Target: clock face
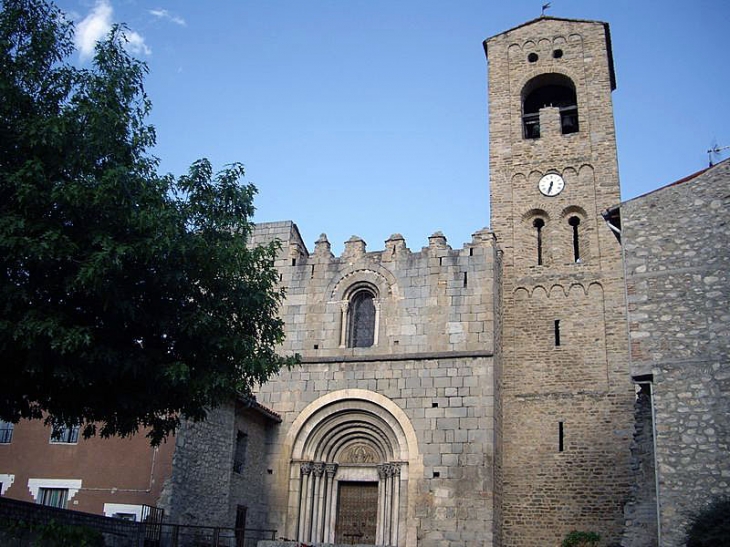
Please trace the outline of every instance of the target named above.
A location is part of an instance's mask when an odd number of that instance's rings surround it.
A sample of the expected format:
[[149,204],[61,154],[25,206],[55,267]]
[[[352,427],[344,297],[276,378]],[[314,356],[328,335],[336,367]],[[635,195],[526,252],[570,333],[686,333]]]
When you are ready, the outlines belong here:
[[558,173],[548,173],[541,178],[538,184],[538,187],[541,193],[546,196],[557,196],[563,189],[565,185],[564,179]]

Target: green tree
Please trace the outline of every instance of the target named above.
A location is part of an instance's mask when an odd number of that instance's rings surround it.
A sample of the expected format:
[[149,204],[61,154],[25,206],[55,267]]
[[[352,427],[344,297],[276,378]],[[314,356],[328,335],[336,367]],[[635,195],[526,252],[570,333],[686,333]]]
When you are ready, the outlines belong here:
[[151,107],[142,87],[147,66],[125,53],[123,28],[114,28],[107,40],[98,45],[91,69],[76,68],[68,60],[73,51],[73,26],[46,0],[0,0],[0,311],[0,357],[4,370],[0,399],[0,419],[44,418],[57,422],[83,423],[85,435],[129,435],[146,426],[155,444],[179,425],[181,416],[201,420],[207,408],[246,392],[295,360],[278,356],[275,350],[283,337],[283,323],[276,317],[283,295],[273,263],[277,245],[248,247],[255,187],[242,183],[243,167],[235,163],[216,175],[206,160],[194,162],[187,177],[158,176],[157,161],[149,152],[155,141],[154,129],[144,121]]

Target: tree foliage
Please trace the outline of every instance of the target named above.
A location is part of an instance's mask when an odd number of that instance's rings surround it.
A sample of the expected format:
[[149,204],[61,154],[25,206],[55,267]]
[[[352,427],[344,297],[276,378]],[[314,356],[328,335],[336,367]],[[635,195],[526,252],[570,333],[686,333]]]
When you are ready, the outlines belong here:
[[714,499],[706,506],[691,516],[686,535],[686,547],[725,547],[730,546],[730,497],[720,497]]
[[283,326],[276,313],[283,296],[273,264],[277,244],[248,248],[255,187],[242,183],[243,166],[235,164],[216,174],[205,159],[195,162],[186,177],[158,176],[156,160],[149,152],[155,141],[154,129],[145,122],[151,106],[142,86],[148,68],[125,51],[124,28],[115,28],[105,42],[99,44],[91,68],[76,68],[68,60],[73,51],[73,26],[46,0],[0,0],[0,261],[0,357],[4,371],[0,397],[0,418],[8,421],[44,417],[56,422],[85,423],[85,434],[126,435],[148,426],[155,444],[179,425],[180,416],[203,419],[206,409],[247,391],[292,361],[276,354],[275,347],[283,339]]

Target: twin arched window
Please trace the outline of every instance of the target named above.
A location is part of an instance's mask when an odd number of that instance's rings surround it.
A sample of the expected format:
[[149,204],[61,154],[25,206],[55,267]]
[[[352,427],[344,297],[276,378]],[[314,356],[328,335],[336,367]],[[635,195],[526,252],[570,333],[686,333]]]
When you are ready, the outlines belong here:
[[[578,215],[574,214],[568,217],[567,222],[571,229],[572,241],[572,249],[573,261],[580,264],[583,260],[581,250],[584,244],[581,240],[582,234],[581,219]],[[536,265],[544,265],[544,243],[546,222],[543,218],[537,217],[532,221],[533,234],[535,243],[536,257]]]

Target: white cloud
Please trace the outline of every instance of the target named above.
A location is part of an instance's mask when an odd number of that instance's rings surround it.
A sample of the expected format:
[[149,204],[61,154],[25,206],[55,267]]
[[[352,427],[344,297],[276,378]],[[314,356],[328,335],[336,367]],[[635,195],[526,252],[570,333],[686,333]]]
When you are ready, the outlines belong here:
[[136,32],[129,30],[125,31],[125,37],[127,41],[127,46],[128,50],[135,54],[140,54],[151,55],[152,51],[146,44],[143,37]]
[[165,19],[170,21],[181,26],[186,26],[186,22],[183,18],[176,15],[171,14],[168,10],[162,9],[156,9],[152,10],[148,10],[150,14],[160,19]]
[[96,43],[107,35],[111,29],[113,10],[111,4],[105,0],[98,0],[97,3],[90,13],[81,21],[76,26],[75,40],[82,60],[90,59],[93,56]]
[[[82,61],[87,60],[93,56],[96,43],[107,36],[113,25],[113,8],[109,0],[98,0],[89,14],[76,25],[75,41]],[[131,53],[150,55],[152,51],[146,44],[143,36],[134,31],[127,30],[123,33],[127,41],[127,48]]]

